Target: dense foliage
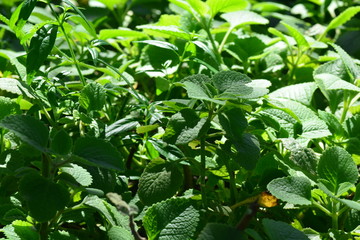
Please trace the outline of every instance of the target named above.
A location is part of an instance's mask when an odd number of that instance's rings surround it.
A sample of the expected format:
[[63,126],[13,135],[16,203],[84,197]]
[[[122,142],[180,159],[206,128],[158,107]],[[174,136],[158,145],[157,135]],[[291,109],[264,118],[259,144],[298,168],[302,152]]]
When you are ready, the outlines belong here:
[[304,0],[279,2],[248,0],[93,0],[87,1],[1,0],[0,8],[0,237],[4,239],[125,239],[169,239],[173,240],[250,239],[260,240],[311,239],[352,239],[360,236],[360,187],[358,183],[360,156],[360,51],[359,44],[360,2],[356,0]]

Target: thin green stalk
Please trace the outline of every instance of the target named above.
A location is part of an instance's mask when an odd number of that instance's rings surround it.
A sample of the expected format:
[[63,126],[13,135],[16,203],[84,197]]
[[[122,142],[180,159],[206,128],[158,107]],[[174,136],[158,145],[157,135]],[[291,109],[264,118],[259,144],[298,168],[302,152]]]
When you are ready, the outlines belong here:
[[326,214],[326,215],[331,216],[332,216],[332,212],[331,212],[323,206],[317,202],[315,201],[313,201],[312,204]]
[[48,238],[48,222],[43,222],[45,223],[41,223],[40,228],[39,235],[40,233],[40,240],[47,240]]
[[233,29],[234,28],[229,27],[220,45],[218,49],[218,53],[221,54],[222,51],[225,44]]
[[48,155],[44,153],[42,156],[42,168],[41,173],[43,177],[48,178],[50,177],[50,163],[51,161]]
[[84,77],[81,72],[80,67],[78,63],[78,61],[72,48],[72,46],[69,38],[67,34],[63,25],[63,21],[60,20],[58,15],[51,5],[50,3],[49,6],[51,10],[55,16],[57,21],[59,24],[60,28],[64,35],[66,41],[69,47],[70,53],[73,60],[76,68],[78,72],[79,76],[80,79],[83,86],[85,86],[86,82]]
[[340,123],[343,123],[345,121],[348,110],[349,110],[350,104],[348,93],[345,90],[344,95],[344,101],[342,114],[340,119]]
[[332,203],[332,211],[331,215],[332,221],[332,228],[334,229],[338,229],[338,216],[339,218],[337,204],[334,200]]
[[4,151],[5,147],[4,140],[4,133],[5,133],[3,129],[0,129],[0,154]]
[[205,138],[203,137],[202,136],[200,145],[201,149],[201,158],[200,177],[200,185],[202,197],[202,200],[204,208],[207,208],[208,204],[207,202],[206,183],[205,179],[206,173],[206,166],[205,147]]
[[233,171],[229,171],[228,169],[230,180],[229,178],[230,184],[230,196],[231,204],[235,204],[237,202],[236,185],[235,176],[235,172]]

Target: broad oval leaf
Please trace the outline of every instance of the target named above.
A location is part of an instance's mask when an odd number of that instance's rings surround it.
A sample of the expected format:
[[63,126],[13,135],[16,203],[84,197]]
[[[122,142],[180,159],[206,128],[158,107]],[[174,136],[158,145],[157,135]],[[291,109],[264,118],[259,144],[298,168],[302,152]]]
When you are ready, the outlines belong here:
[[70,175],[82,186],[87,187],[91,185],[93,180],[91,175],[87,170],[80,166],[72,163],[61,168],[61,172],[66,173]]
[[246,9],[250,4],[247,0],[224,0],[220,1],[216,0],[207,0],[206,2],[207,4],[210,8],[211,12],[211,16],[214,17],[217,13],[222,12],[232,12]]
[[55,152],[56,154],[65,155],[69,153],[70,153],[73,143],[71,138],[67,132],[64,130],[62,129],[56,133],[52,139],[50,146],[51,150]]
[[165,201],[152,205],[147,211],[143,219],[143,223],[148,237],[151,240],[157,239],[162,240],[177,240],[192,239],[193,235],[194,234],[199,223],[200,213],[194,205],[192,200],[184,198],[178,198],[174,199],[169,199]]
[[325,150],[320,158],[318,165],[317,171],[320,178],[326,180],[328,184],[326,184],[327,188],[331,191],[336,195],[337,195],[341,183],[348,182],[352,184],[355,184],[358,178],[358,172],[357,167],[350,154],[344,149],[336,146],[337,147],[332,147]]
[[353,84],[343,80],[336,76],[331,74],[323,73],[321,74],[315,75],[314,78],[317,83],[326,90],[346,90],[351,91],[360,92],[360,88]]
[[268,24],[269,22],[267,19],[256,13],[249,11],[237,11],[235,12],[231,12],[223,14],[220,16],[224,19],[229,23],[231,28],[235,28],[244,25],[263,24]]
[[262,220],[262,223],[264,227],[265,232],[268,236],[270,240],[309,240],[309,239],[304,233],[288,224],[284,222],[274,220],[266,218]]
[[16,114],[20,114],[20,107],[17,103],[13,101],[9,98],[1,96],[0,97],[0,120],[9,115]]
[[139,181],[139,185],[138,194],[140,199],[144,204],[149,205],[166,199],[173,196],[177,192],[180,187],[182,183],[183,176],[178,167],[175,163],[165,163],[164,161],[160,161],[154,160],[147,166],[141,176]]
[[278,178],[273,180],[267,185],[267,189],[269,190],[272,195],[281,200],[292,204],[307,205],[311,205],[311,183],[307,178],[303,177],[289,176],[290,177]]
[[297,29],[290,25],[284,22],[280,23],[285,26],[289,32],[289,35],[293,37],[295,40],[297,44],[298,48],[302,49],[306,49],[310,47],[309,43],[308,42],[305,37],[304,37],[302,33],[300,33]]
[[26,202],[28,206],[30,211],[30,215],[40,222],[44,222],[48,221],[54,217],[57,211],[64,209],[68,202],[70,197],[70,195],[67,189],[61,185],[39,175],[31,173],[32,174],[25,175],[20,181],[19,188],[19,192]]
[[109,169],[123,170],[124,166],[123,158],[117,150],[110,143],[100,139],[89,137],[85,137],[83,138],[79,138],[75,143],[73,153],[78,156],[96,165],[97,166]]
[[100,84],[96,82],[91,82],[84,87],[81,92],[80,95],[79,99],[80,105],[89,111],[94,110],[101,110],[105,104],[106,97],[106,93],[103,86]]
[[21,10],[19,15],[19,19],[27,20],[30,16],[36,5],[37,1],[38,0],[25,0],[22,4],[21,6]]
[[271,98],[281,98],[290,99],[301,103],[307,106],[310,106],[312,99],[314,93],[317,88],[316,84],[312,82],[307,82],[309,83],[301,83],[283,87],[276,90],[267,95]]
[[0,121],[0,127],[5,128],[13,132],[18,137],[23,141],[41,151],[45,151],[47,146],[49,136],[49,132],[47,127],[40,121],[30,116],[22,115],[10,115]]

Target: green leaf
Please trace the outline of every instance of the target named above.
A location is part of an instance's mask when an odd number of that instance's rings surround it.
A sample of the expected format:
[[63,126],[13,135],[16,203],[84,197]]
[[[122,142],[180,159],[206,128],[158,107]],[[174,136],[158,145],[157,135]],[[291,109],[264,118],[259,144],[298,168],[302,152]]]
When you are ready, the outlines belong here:
[[138,194],[141,201],[146,205],[150,205],[154,203],[158,202],[173,196],[179,189],[182,184],[183,178],[178,166],[174,163],[166,163],[162,160],[153,160],[144,170],[140,177],[139,184]]
[[253,135],[249,133],[245,133],[239,138],[231,142],[234,144],[236,151],[236,159],[239,160],[239,164],[243,167],[248,170],[250,170],[254,169],[258,160],[260,156],[260,144],[257,138]]
[[259,2],[252,5],[252,10],[257,11],[262,13],[265,12],[279,12],[283,10],[288,11],[292,10],[287,6],[286,5],[274,2]]
[[311,205],[311,183],[307,178],[303,177],[289,176],[290,177],[278,178],[273,180],[267,185],[267,189],[269,190],[272,195],[281,200],[287,202],[291,204],[307,205]]
[[296,129],[297,120],[283,110],[272,108],[265,108],[267,109],[263,109],[257,114],[259,115],[261,120],[264,121],[267,126],[270,126],[278,131],[279,135],[277,136],[282,137],[294,137],[294,136]]
[[321,74],[315,75],[314,78],[318,85],[322,87],[326,90],[346,90],[351,91],[360,92],[360,88],[353,84],[343,80],[336,76],[331,74],[323,73]]
[[246,75],[238,72],[230,71],[223,71],[218,73],[213,76],[212,81],[216,89],[222,94],[230,94],[232,95],[241,97],[241,96],[249,94],[253,91],[252,88],[246,86],[246,84],[251,82],[251,79]]
[[1,96],[0,97],[0,120],[1,120],[5,117],[9,115],[16,114],[21,114],[20,107],[17,103],[13,101],[9,98]]
[[7,239],[16,240],[24,240],[22,239],[31,240],[38,240],[40,237],[39,233],[36,230],[32,224],[28,222],[19,220],[16,220],[11,223],[11,225],[4,226],[1,230],[5,235]]
[[31,40],[27,56],[26,66],[26,70],[28,74],[33,71],[37,71],[47,58],[51,51],[54,45],[57,36],[58,26],[56,25],[46,25],[38,30],[35,35]]
[[186,32],[180,29],[179,27],[175,26],[164,26],[146,25],[141,25],[136,27],[139,29],[143,29],[147,33],[154,36],[160,36],[168,38],[170,37],[174,37],[183,39],[188,40],[192,40],[193,37],[192,34]]
[[238,11],[246,9],[249,5],[249,2],[246,0],[224,0],[220,1],[216,0],[207,0],[206,2],[209,7],[210,7],[211,13],[211,17],[214,17],[217,13],[222,12],[231,12]]
[[261,221],[264,227],[265,232],[268,236],[270,240],[309,240],[309,238],[302,232],[288,224],[287,223],[270,219],[265,218]]
[[57,132],[54,136],[51,141],[50,148],[53,151],[57,154],[64,155],[68,154],[71,151],[73,143],[71,138],[67,132],[65,130],[61,129],[61,130]]
[[195,111],[191,109],[184,109],[179,112],[173,115],[170,119],[166,128],[165,133],[162,140],[171,144],[182,145],[187,144],[192,141],[200,137],[204,134],[205,129],[209,127],[206,118],[201,118],[197,115]]
[[99,35],[98,38],[102,40],[105,40],[113,38],[118,38],[122,39],[124,38],[130,40],[140,39],[144,38],[148,38],[148,35],[144,33],[137,31],[132,30],[127,28],[120,28],[116,29],[103,29],[99,31]]
[[[335,199],[340,202],[352,209],[354,209],[360,211],[360,203],[352,200],[339,198],[332,193],[333,192],[326,187],[327,183],[325,183],[325,184],[321,181],[317,183],[318,187],[327,195],[334,199]],[[341,195],[340,193],[336,195]],[[354,186],[353,184],[352,186]]]
[[330,22],[325,31],[326,32],[327,32],[332,29],[335,29],[349,21],[349,20],[359,12],[360,12],[360,6],[355,6],[357,7],[350,7],[346,9],[346,10],[342,12]]
[[301,171],[307,176],[311,179],[314,180],[316,179],[316,168],[318,163],[318,159],[316,156],[314,151],[310,148],[308,148],[301,146],[301,144],[294,139],[290,138],[283,138],[285,139],[280,139],[282,142],[285,148],[289,150],[291,153],[289,160],[291,162],[287,162],[288,166],[289,165],[295,170]]
[[37,1],[38,0],[25,0],[22,5],[21,8],[20,14],[19,15],[19,19],[27,20],[30,16],[36,5]]
[[347,182],[352,183],[350,184],[355,184],[358,178],[358,173],[356,165],[351,156],[347,151],[340,147],[332,147],[325,150],[320,158],[318,165],[317,171],[319,176],[319,178],[323,179],[327,181],[326,187],[333,193],[337,195],[339,190],[340,184]]
[[70,163],[70,164],[60,168],[62,173],[66,173],[73,177],[79,184],[85,187],[89,186],[92,184],[93,180],[91,175],[87,170],[80,166],[72,163]]
[[[342,60],[351,79],[353,81],[360,77],[360,67],[357,65],[356,65],[354,61],[349,54],[344,51],[341,47],[333,43],[331,45],[337,52],[340,56],[341,60]],[[360,11],[360,6],[359,9]]]
[[61,185],[39,175],[31,173],[26,175],[20,180],[19,187],[19,191],[24,200],[25,200],[30,211],[30,215],[40,222],[45,222],[51,220],[55,216],[57,211],[63,210],[69,201],[70,195],[67,189]]
[[187,0],[187,1],[191,7],[194,13],[195,12],[199,14],[199,15],[203,17],[207,15],[210,9],[210,8],[206,3],[201,0]]
[[297,44],[299,49],[305,50],[309,48],[310,46],[308,42],[305,37],[304,37],[302,33],[301,33],[295,28],[290,25],[285,23],[286,22],[281,22],[281,24],[285,26],[289,32],[289,35],[293,37],[295,40]]
[[103,86],[100,84],[96,82],[91,82],[86,85],[82,90],[80,94],[79,101],[80,105],[89,111],[94,110],[101,110],[105,104],[106,97],[106,93]]
[[230,22],[230,27],[231,29],[245,25],[249,25],[260,24],[264,25],[269,23],[269,21],[265,18],[260,15],[250,11],[235,11],[237,12],[232,12],[226,13],[221,15],[221,18],[225,19],[229,24]]
[[34,98],[27,88],[25,88],[19,80],[11,78],[0,78],[0,90],[4,90],[4,91],[18,95],[24,95],[29,98]]
[[319,113],[319,117],[324,121],[325,121],[330,131],[333,135],[340,136],[345,136],[346,131],[345,130],[344,128],[336,117],[336,116],[328,112],[323,111],[319,110],[318,113]]
[[206,225],[200,233],[197,239],[198,240],[210,240],[229,239],[245,239],[243,234],[237,229],[231,226],[225,224],[219,223],[207,223]]
[[109,209],[110,206],[113,207],[105,201],[101,199],[97,196],[93,195],[89,195],[87,196],[86,196],[82,203],[83,204],[87,206],[91,207],[97,210],[112,226],[116,226],[117,224],[116,220],[110,208]]
[[193,204],[193,200],[182,198],[177,198],[175,199],[169,199],[151,206],[147,211],[143,219],[143,224],[145,228],[149,240],[159,239],[160,240],[177,240],[192,239],[193,235],[195,232],[199,222],[200,213]]
[[73,153],[78,156],[96,165],[97,166],[109,169],[123,170],[124,166],[123,158],[117,150],[110,143],[100,139],[89,137],[78,138],[75,143]]
[[236,141],[241,138],[244,132],[248,125],[247,121],[243,112],[240,108],[232,108],[222,112],[218,115],[220,124],[225,131],[225,136],[232,141]]
[[18,137],[23,141],[41,151],[45,151],[48,141],[49,136],[49,132],[46,126],[40,121],[30,116],[22,115],[11,115],[6,117],[0,121],[0,127],[5,128],[13,132]]
[[118,226],[114,226],[107,231],[107,234],[109,238],[109,240],[133,240],[134,238],[130,231],[122,227]]
[[184,157],[184,155],[180,149],[174,145],[173,145],[166,143],[159,139],[153,138],[148,139],[149,143],[150,142],[157,152],[164,156],[166,159],[170,160],[175,161],[179,159]]
[[301,103],[307,106],[311,105],[312,98],[314,93],[317,88],[316,84],[312,82],[306,82],[308,83],[293,84],[295,85],[286,86],[278,89],[270,93],[269,96],[271,98],[281,98],[293,100]]
[[137,41],[140,43],[144,43],[158,47],[171,50],[175,52],[179,51],[178,50],[178,48],[174,45],[168,42],[161,41],[155,40],[146,40],[142,41]]

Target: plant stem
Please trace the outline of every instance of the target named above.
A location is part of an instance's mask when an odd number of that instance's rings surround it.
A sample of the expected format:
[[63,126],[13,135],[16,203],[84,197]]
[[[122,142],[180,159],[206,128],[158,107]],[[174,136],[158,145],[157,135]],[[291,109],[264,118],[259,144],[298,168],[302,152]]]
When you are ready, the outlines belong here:
[[204,208],[207,208],[207,203],[206,186],[205,178],[206,172],[206,166],[205,149],[205,139],[203,136],[201,139],[201,159],[200,176],[200,185],[202,197],[202,200]]
[[218,52],[220,55],[226,42],[233,29],[234,28],[229,27],[220,45],[218,49]]
[[5,147],[4,140],[4,135],[5,131],[2,129],[0,129],[0,154],[4,151]]
[[235,172],[233,171],[229,171],[228,169],[230,180],[229,178],[230,184],[230,196],[231,204],[235,204],[237,200],[236,187],[235,176]]
[[344,100],[343,109],[340,121],[340,123],[343,123],[345,121],[348,110],[349,110],[350,104],[348,93],[345,90],[344,95]]
[[40,236],[40,240],[47,240],[48,238],[48,222],[43,222],[45,223],[41,223],[40,228],[40,232],[39,230]]
[[337,208],[337,204],[334,200],[332,203],[332,211],[331,215],[332,221],[332,228],[337,230],[338,228],[338,218],[339,216],[337,210],[338,210]]
[[315,201],[313,201],[312,204],[319,209],[329,216],[332,216],[332,213],[327,209],[323,206],[317,202]]
[[72,46],[69,38],[67,34],[63,25],[63,23],[59,18],[58,14],[55,11],[51,5],[50,3],[49,6],[51,10],[54,14],[59,24],[60,28],[64,35],[66,41],[69,47],[70,53],[73,60],[76,68],[78,72],[79,76],[80,79],[83,86],[85,86],[86,82],[84,77],[81,72],[80,67],[78,63],[78,61],[72,48]]
[[50,159],[48,155],[44,153],[43,152],[42,159],[42,168],[41,173],[43,177],[48,178],[50,177]]

